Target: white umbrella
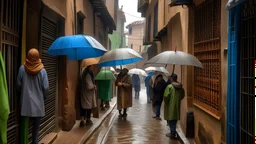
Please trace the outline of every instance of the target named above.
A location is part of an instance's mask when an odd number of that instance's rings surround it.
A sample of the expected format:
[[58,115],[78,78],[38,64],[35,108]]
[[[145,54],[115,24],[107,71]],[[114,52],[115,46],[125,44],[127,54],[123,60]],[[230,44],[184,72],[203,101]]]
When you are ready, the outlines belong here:
[[109,70],[115,73],[116,72],[114,68],[112,67],[102,67],[101,70]]
[[102,56],[99,62],[99,66],[103,67],[104,66],[114,66],[125,65],[135,63],[143,59],[142,56],[132,49],[130,48],[119,48],[107,52]]
[[164,74],[160,72],[157,72],[153,75],[152,76],[153,84],[154,82],[156,77],[161,74],[162,75],[164,80],[167,82],[168,80],[168,76],[167,76]]
[[135,74],[145,76],[147,76],[147,74],[144,70],[135,68],[134,68],[130,70],[129,69],[129,74]]
[[203,66],[201,62],[194,56],[190,54],[180,51],[166,51],[164,52],[163,52],[150,59],[146,64],[164,64],[183,65],[187,65],[194,66],[198,67],[203,68]]
[[157,72],[161,72],[165,74],[165,75],[169,75],[169,72],[163,67],[149,67],[144,70],[146,71],[150,71],[148,72],[152,71]]

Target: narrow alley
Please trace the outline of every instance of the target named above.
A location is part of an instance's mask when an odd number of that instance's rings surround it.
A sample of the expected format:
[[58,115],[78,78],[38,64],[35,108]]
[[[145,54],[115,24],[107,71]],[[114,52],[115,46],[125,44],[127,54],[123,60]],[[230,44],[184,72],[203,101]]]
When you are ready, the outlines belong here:
[[[177,140],[173,140],[165,136],[169,131],[168,127],[165,120],[157,120],[151,117],[153,116],[151,104],[148,104],[146,98],[146,91],[144,87],[140,93],[140,98],[138,99],[133,98],[133,107],[129,108],[127,118],[120,117],[116,108],[114,110],[111,115],[107,118],[100,128],[95,132],[91,138],[87,143],[88,144],[104,143],[109,144],[120,144],[124,143],[143,144],[151,144],[155,143],[160,144],[180,144],[181,142]],[[162,115],[163,113],[163,105],[162,107]]]
[[251,144],[256,142],[256,29],[256,0],[0,0],[0,144],[120,144],[124,143],[142,144]]

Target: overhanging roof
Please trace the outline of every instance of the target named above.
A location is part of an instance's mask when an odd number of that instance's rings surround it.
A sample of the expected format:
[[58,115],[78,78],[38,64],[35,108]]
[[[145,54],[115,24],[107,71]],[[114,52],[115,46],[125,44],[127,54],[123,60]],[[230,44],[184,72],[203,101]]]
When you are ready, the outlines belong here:
[[94,12],[99,13],[100,13],[100,17],[104,25],[110,29],[111,33],[112,33],[113,30],[116,30],[116,25],[114,20],[111,16],[105,4],[102,0],[90,0],[91,3],[93,8]]
[[167,25],[169,24],[166,24],[157,34],[154,39],[154,41],[160,41],[161,39],[161,37],[165,36],[167,33]]

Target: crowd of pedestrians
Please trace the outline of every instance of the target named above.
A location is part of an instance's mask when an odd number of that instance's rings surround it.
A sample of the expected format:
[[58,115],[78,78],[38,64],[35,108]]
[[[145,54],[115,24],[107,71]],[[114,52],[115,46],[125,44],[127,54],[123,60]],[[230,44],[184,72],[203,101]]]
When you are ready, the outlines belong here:
[[[29,118],[33,120],[32,139],[32,144],[38,144],[38,137],[40,122],[41,118],[45,116],[45,106],[44,104],[48,96],[49,83],[48,80],[47,73],[41,60],[37,49],[29,49],[25,63],[19,69],[17,81],[17,89],[20,96],[21,114],[21,118]],[[177,138],[176,126],[177,122],[180,118],[180,105],[181,101],[184,97],[184,89],[182,88],[182,84],[177,81],[178,77],[174,73],[169,77],[168,81],[164,80],[163,75],[150,72],[145,80],[145,84],[147,93],[147,102],[152,103],[152,107],[154,114],[153,118],[157,120],[161,120],[161,107],[164,102],[164,118],[167,122],[170,128],[170,133],[165,135],[172,138]],[[111,81],[106,81],[99,83],[97,88],[93,72],[94,66],[92,65],[87,65],[82,71],[80,78],[80,95],[79,99],[80,103],[80,115],[81,117],[80,126],[89,125],[93,124],[91,118],[92,110],[97,107],[97,101],[96,90],[99,89],[99,96],[101,100],[101,107],[103,111],[105,107],[109,107],[109,102],[111,98]],[[127,73],[130,71],[124,67],[116,77],[115,84],[117,88],[117,107],[120,116],[125,117],[127,116],[127,108],[132,107],[132,87],[135,91],[135,98],[140,98],[141,82],[139,76],[135,74],[131,76]],[[104,91],[100,89],[106,86],[108,89],[107,93],[101,93]]]

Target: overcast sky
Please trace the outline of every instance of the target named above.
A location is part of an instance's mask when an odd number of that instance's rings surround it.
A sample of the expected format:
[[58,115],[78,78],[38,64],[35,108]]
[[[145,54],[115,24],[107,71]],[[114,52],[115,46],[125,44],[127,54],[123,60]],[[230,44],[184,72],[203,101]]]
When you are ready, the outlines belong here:
[[119,0],[119,7],[120,9],[123,4],[123,11],[125,12],[126,20],[125,26],[129,24],[134,21],[141,20],[143,20],[143,18],[141,18],[141,13],[138,13],[137,10],[138,0]]

